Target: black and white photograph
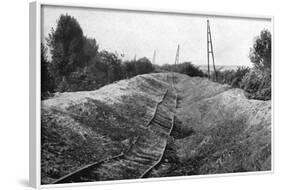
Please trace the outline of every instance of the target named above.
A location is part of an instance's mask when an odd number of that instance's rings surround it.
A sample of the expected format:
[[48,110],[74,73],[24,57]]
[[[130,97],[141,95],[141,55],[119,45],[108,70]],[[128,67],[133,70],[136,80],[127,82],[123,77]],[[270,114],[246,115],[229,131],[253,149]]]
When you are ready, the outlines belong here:
[[40,180],[42,185],[93,182],[147,179],[162,179],[180,177],[234,174],[256,173],[272,171],[272,39],[273,27],[271,18],[256,18],[250,17],[153,11],[50,5],[41,5],[40,88]]

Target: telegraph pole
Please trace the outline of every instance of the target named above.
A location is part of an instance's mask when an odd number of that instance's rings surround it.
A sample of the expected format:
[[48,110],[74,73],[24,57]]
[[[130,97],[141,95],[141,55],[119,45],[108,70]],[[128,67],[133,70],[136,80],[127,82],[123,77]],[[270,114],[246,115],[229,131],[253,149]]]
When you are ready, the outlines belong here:
[[175,65],[178,64],[179,64],[179,52],[180,46],[178,44],[177,48],[175,60]]
[[152,62],[153,66],[156,62],[156,50],[154,50]]
[[209,20],[207,20],[207,55],[208,71],[208,77],[210,80],[210,54],[212,55],[212,59],[214,72],[215,76],[215,82],[217,79],[217,75],[215,65],[214,55],[213,46],[211,32]]
[[[176,72],[177,70],[176,65],[179,64],[179,55],[180,45],[178,44],[176,53],[175,62],[175,71],[173,72]],[[173,83],[174,85],[174,73],[172,75]]]

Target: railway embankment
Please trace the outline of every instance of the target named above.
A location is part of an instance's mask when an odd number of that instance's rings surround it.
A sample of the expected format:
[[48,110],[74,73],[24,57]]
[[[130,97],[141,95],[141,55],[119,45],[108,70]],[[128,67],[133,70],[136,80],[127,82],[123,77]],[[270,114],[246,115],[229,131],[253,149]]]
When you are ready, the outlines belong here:
[[[156,177],[236,172],[270,170],[271,164],[271,101],[248,100],[241,89],[233,89],[228,86],[215,83],[203,78],[191,77],[174,73],[157,73],[155,74],[140,75],[131,79],[121,81],[106,86],[94,91],[60,93],[49,99],[42,101],[41,136],[42,153],[41,159],[42,175],[42,184],[50,184],[79,170],[81,175],[76,176],[71,180],[90,181],[124,179],[143,177]],[[98,162],[99,168],[90,167]],[[86,173],[80,172],[84,168],[88,168]]]

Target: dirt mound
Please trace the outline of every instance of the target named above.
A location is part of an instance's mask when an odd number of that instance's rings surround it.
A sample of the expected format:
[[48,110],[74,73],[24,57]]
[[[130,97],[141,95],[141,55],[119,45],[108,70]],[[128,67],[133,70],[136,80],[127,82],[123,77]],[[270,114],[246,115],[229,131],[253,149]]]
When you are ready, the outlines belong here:
[[181,163],[182,168],[176,171],[188,175],[201,174],[218,173],[271,170],[271,101],[266,101],[248,100],[244,95],[243,90],[232,88],[226,85],[222,85],[200,78],[194,78],[178,75],[178,81],[177,86],[180,96],[177,112],[177,118],[181,124],[181,128],[188,128],[192,133],[186,137],[175,140],[177,155]]
[[[173,136],[170,140],[162,163],[151,173],[151,177],[156,176],[190,175],[210,173],[219,173],[267,170],[271,170],[271,101],[264,101],[248,100],[241,89],[234,89],[228,86],[215,83],[203,78],[191,77],[174,73],[178,99],[175,122],[175,131],[172,132]],[[43,184],[49,183],[87,164],[116,155],[127,149],[136,137],[145,134],[143,128],[152,116],[155,106],[169,85],[166,80],[167,73],[141,75],[127,80],[123,80],[103,87],[95,91],[60,93],[49,99],[42,101],[41,128],[41,139],[42,153],[41,160]]]
[[162,96],[164,91],[168,85],[164,80],[164,76],[157,74],[145,75],[135,77],[129,80],[123,80],[113,84],[108,85],[96,91],[74,92],[58,93],[52,98],[42,101],[41,116],[41,139],[42,153],[41,157],[42,179],[43,184],[50,183],[59,178],[87,164],[116,155],[128,148],[134,138],[144,132],[143,128],[150,118],[153,113],[156,104]]

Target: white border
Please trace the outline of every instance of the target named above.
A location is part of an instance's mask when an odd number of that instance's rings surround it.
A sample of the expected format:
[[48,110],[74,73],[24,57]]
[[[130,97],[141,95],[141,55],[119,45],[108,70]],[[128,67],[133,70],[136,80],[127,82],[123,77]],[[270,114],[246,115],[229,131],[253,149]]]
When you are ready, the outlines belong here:
[[[145,182],[170,180],[196,179],[201,178],[221,177],[242,176],[257,174],[274,174],[274,135],[275,137],[274,130],[274,94],[274,53],[274,17],[267,15],[252,15],[224,13],[210,12],[190,11],[182,10],[141,8],[137,7],[125,7],[98,5],[88,4],[73,2],[63,3],[50,0],[45,0],[41,1],[30,2],[30,12],[35,11],[36,16],[36,26],[35,31],[31,31],[34,29],[30,26],[30,44],[35,43],[35,49],[30,45],[30,134],[30,184],[31,186],[38,189],[44,188],[65,187],[87,186],[92,185],[102,185],[126,183]],[[70,7],[85,8],[102,9],[107,10],[140,12],[174,14],[194,16],[204,16],[230,18],[250,19],[271,20],[272,28],[272,99],[271,103],[272,108],[271,115],[271,135],[272,145],[271,149],[272,153],[271,160],[271,171],[262,171],[239,173],[212,174],[208,175],[184,176],[141,179],[120,180],[112,181],[88,182],[60,184],[41,185],[41,169],[40,165],[41,153],[41,99],[41,85],[40,80],[41,76],[40,67],[41,64],[40,59],[41,27],[41,7],[44,5]],[[34,151],[35,151],[37,157],[33,158]],[[32,95],[35,95],[35,101],[32,99]],[[34,9],[31,4],[36,4]],[[33,36],[32,32],[35,32],[34,36]],[[34,59],[36,63],[32,63]],[[35,114],[31,111],[35,110]],[[31,125],[35,122],[35,126]],[[35,175],[36,179],[32,179]],[[30,25],[35,23],[30,22]],[[36,145],[31,143],[36,142]],[[35,132],[36,137],[33,136]],[[31,17],[30,21],[33,21]],[[32,41],[36,39],[36,42]],[[35,81],[31,80],[35,79]]]
[[37,177],[36,169],[37,167],[36,159],[37,151],[36,145],[37,143],[35,139],[37,135],[36,132],[36,110],[35,105],[36,107],[36,101],[33,100],[36,98],[35,80],[36,82],[35,76],[36,70],[35,72],[36,60],[36,8],[36,4],[34,3],[30,3],[29,8],[30,8],[29,13],[29,49],[30,47],[29,56],[29,62],[30,60],[29,71],[30,75],[29,76],[29,138],[29,172],[29,182],[31,186],[36,186],[36,182],[35,181]]
[[193,16],[210,16],[221,17],[228,18],[226,17],[232,18],[236,18],[255,19],[268,20],[272,20],[273,16],[269,15],[255,15],[228,13],[209,12],[193,11],[174,9],[154,9],[147,7],[137,7],[127,6],[129,7],[114,5],[116,6],[111,6],[100,4],[89,4],[73,2],[63,3],[52,0],[41,0],[41,5],[58,6],[66,7],[87,8],[102,9],[106,10],[127,11],[136,12],[134,11],[141,12],[154,13],[175,14],[179,14]]
[[40,172],[40,141],[41,127],[40,119],[41,111],[40,107],[41,103],[40,102],[41,92],[40,88],[41,88],[40,80],[41,76],[40,67],[41,64],[40,59],[40,52],[41,50],[40,45],[41,39],[40,41],[41,31],[41,4],[37,2],[31,2],[30,5],[29,15],[30,23],[30,51],[29,86],[30,84],[29,91],[29,104],[30,108],[29,113],[30,120],[29,143],[29,175],[30,177],[29,182],[32,187],[39,188],[40,186],[40,177],[41,179]]
[[38,127],[37,128],[37,135],[36,139],[37,145],[37,169],[37,177],[38,175],[36,182],[37,182],[37,186],[40,186],[41,187],[41,3],[37,3],[36,10],[37,8],[37,24],[36,28],[37,34],[37,52],[36,50],[37,60],[36,58],[37,63],[40,63],[36,68],[36,103],[36,111],[37,115],[36,120],[36,126],[40,126]]

